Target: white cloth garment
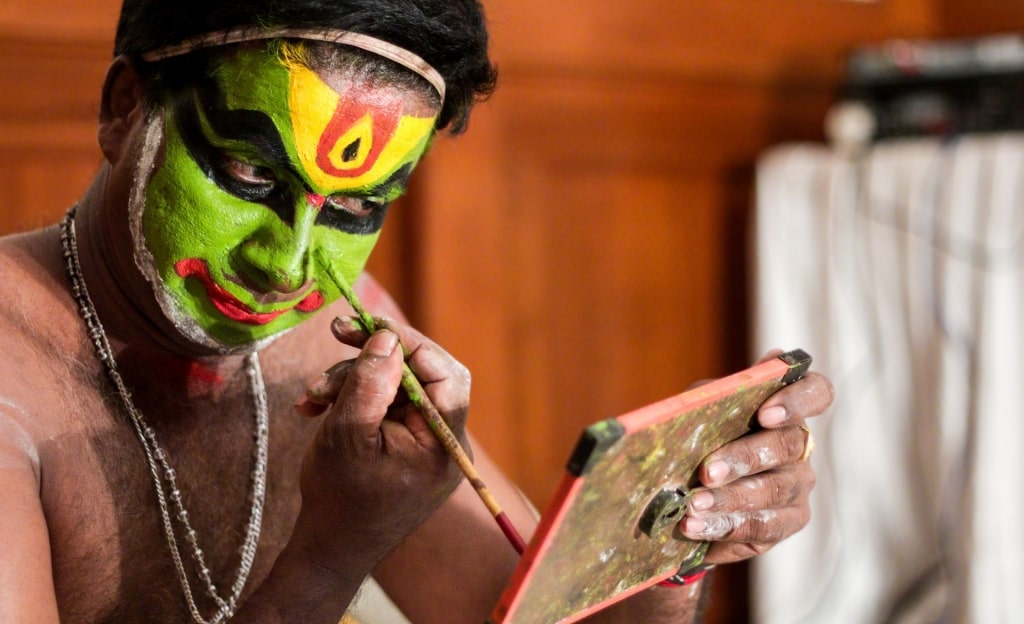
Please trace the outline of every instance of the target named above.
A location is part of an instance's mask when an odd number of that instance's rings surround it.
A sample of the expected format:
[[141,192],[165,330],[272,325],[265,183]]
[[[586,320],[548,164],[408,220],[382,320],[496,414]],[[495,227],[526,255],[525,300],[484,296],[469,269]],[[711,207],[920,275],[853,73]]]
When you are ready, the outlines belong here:
[[830,412],[809,422],[818,445],[812,460],[817,476],[810,526],[753,562],[754,621],[762,624],[999,623],[1024,622],[1024,134],[964,136],[956,140],[910,139],[877,143],[858,158],[842,156],[821,145],[783,145],[764,155],[758,165],[754,251],[755,281],[754,345],[758,354],[771,347],[806,349],[814,358],[812,369],[828,374],[836,386],[836,399]]

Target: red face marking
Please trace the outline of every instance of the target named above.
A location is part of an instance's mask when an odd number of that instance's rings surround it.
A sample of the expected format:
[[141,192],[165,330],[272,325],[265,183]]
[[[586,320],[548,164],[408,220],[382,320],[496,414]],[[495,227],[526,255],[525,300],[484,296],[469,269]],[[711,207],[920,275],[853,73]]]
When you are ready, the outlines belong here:
[[306,197],[309,205],[317,209],[318,211],[322,209],[322,207],[326,200],[326,197],[318,194],[312,193],[307,193]]
[[237,322],[252,325],[266,325],[281,315],[293,309],[303,312],[312,312],[320,308],[324,302],[324,296],[318,291],[314,291],[308,295],[291,308],[261,313],[254,310],[217,284],[210,275],[206,262],[197,258],[189,258],[178,261],[175,265],[175,270],[179,276],[186,279],[193,276],[203,284],[208,298],[217,310],[226,317]]
[[206,388],[224,383],[224,378],[216,369],[198,361],[171,356],[154,356],[154,363],[158,365],[160,370],[166,373],[169,382],[176,383],[182,379],[190,391],[194,389],[201,391]]
[[309,313],[319,309],[324,303],[324,297],[320,291],[314,291],[299,302],[295,307],[296,310]]
[[[332,119],[320,137],[317,153],[316,163],[324,172],[337,177],[360,177],[373,167],[384,148],[391,140],[400,122],[403,104],[400,100],[395,100],[384,105],[377,104],[371,107],[370,103],[358,102],[358,103],[342,100],[339,104]],[[339,169],[330,160],[329,155],[345,133],[367,114],[372,114],[373,134],[370,149],[362,165],[352,169]],[[359,145],[351,145],[350,149],[357,150]]]
[[218,385],[223,383],[223,377],[217,371],[197,362],[193,361],[188,364],[188,378],[191,382],[196,383],[212,385]]

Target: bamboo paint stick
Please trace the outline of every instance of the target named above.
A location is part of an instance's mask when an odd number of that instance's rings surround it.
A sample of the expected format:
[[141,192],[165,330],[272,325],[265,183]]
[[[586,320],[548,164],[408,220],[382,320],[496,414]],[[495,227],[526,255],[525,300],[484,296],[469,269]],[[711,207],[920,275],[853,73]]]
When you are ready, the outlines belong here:
[[[525,551],[525,542],[480,476],[470,458],[429,397],[408,363],[404,361],[401,384],[413,405],[419,410],[436,436],[449,454],[457,464],[487,508],[503,533],[519,554]],[[369,334],[376,332],[378,328],[376,321],[365,309],[344,277],[338,274],[324,256],[317,249],[317,257],[320,264],[356,313],[362,328]],[[408,357],[408,353],[403,346],[403,356]]]

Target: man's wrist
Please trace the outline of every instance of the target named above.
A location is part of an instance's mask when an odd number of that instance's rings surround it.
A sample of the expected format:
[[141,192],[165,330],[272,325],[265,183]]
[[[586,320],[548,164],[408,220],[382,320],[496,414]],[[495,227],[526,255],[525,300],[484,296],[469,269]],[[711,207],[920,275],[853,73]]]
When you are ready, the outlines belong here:
[[694,584],[702,580],[715,565],[711,564],[705,566],[701,566],[697,568],[688,570],[684,573],[680,571],[673,575],[659,582],[658,585],[665,587],[680,587]]

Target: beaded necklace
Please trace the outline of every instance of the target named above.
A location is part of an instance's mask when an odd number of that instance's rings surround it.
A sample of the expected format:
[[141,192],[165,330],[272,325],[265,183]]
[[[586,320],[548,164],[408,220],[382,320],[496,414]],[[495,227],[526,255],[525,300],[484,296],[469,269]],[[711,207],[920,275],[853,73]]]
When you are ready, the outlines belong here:
[[[61,222],[61,240],[66,270],[74,296],[96,352],[129,415],[136,434],[143,448],[159,505],[164,532],[184,595],[193,619],[199,624],[218,624],[230,618],[238,607],[238,601],[253,564],[261,527],[266,486],[267,451],[269,434],[267,397],[257,352],[246,356],[246,371],[255,406],[255,445],[251,476],[251,507],[243,544],[240,549],[241,557],[230,595],[223,599],[212,579],[196,534],[188,519],[188,513],[183,504],[174,469],[170,465],[166,453],[159,444],[155,433],[133,403],[130,393],[118,371],[111,347],[87,290],[81,271],[74,225],[75,207],[71,207]],[[208,621],[199,612],[180,552],[172,521],[171,506],[180,525],[207,593],[217,603],[218,609]]]

